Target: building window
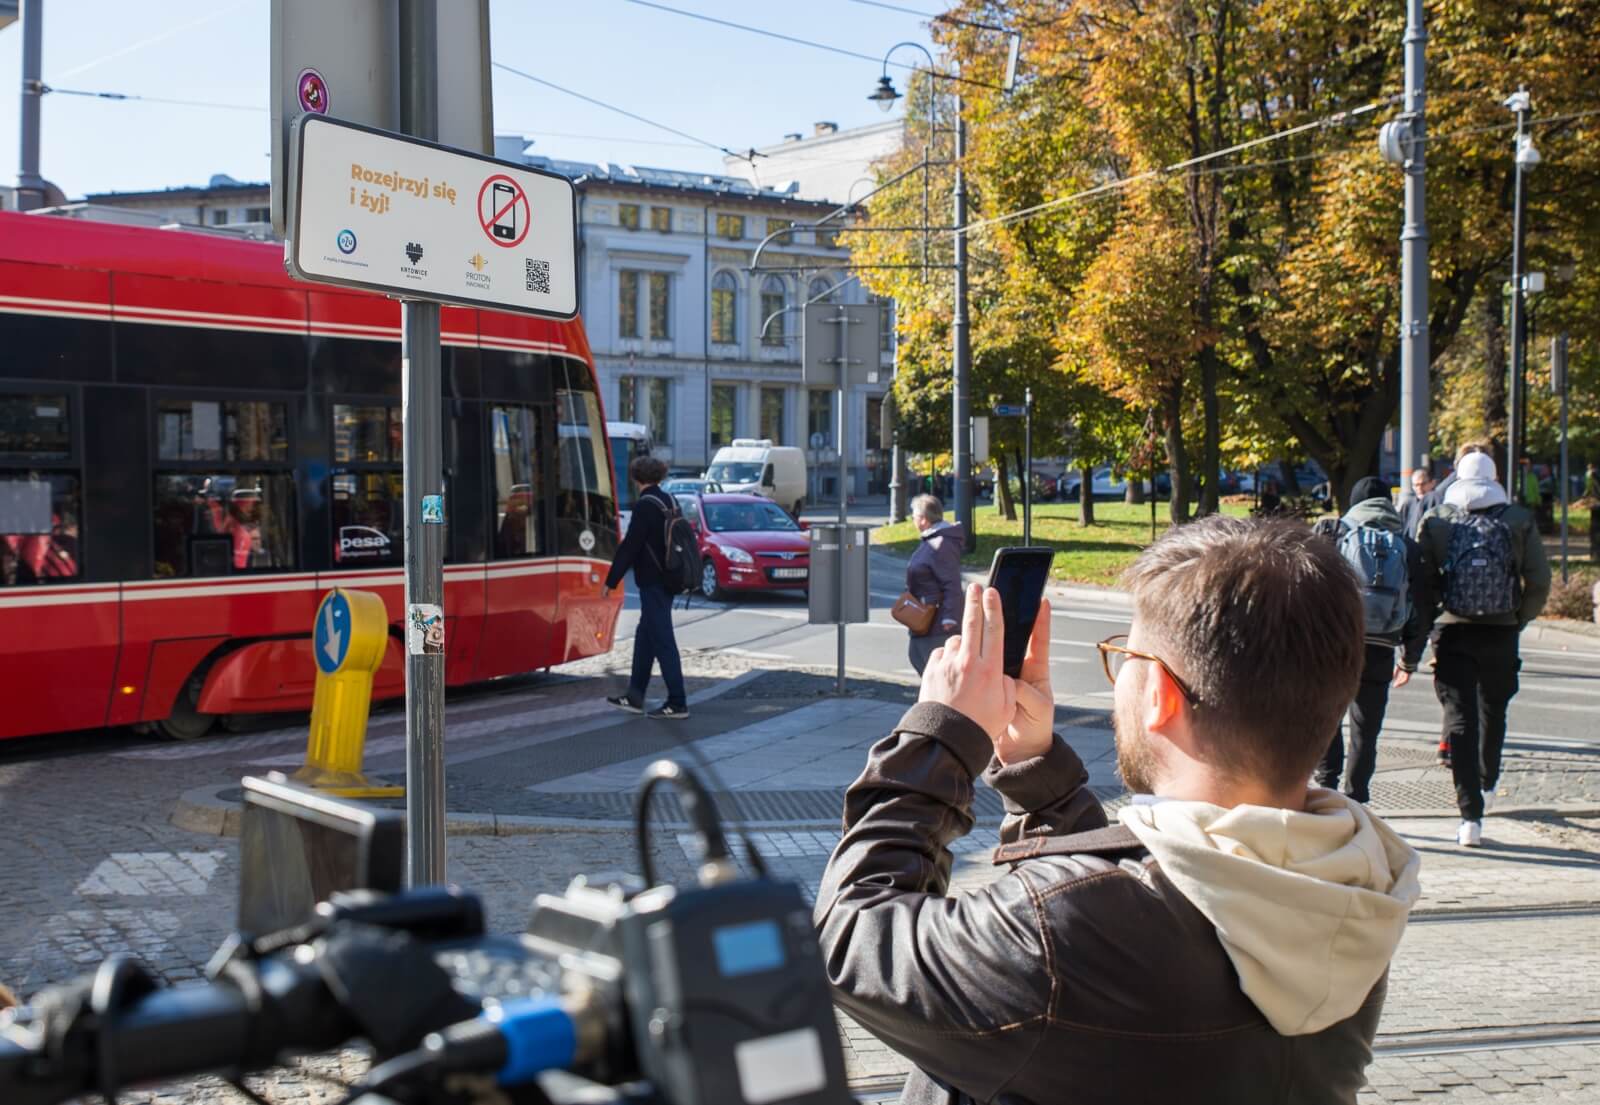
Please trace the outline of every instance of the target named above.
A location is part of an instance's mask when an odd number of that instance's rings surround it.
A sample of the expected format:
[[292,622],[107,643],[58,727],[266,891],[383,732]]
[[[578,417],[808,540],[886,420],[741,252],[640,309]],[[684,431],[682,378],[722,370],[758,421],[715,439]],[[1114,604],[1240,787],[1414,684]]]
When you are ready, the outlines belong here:
[[640,205],[623,203],[618,205],[618,222],[621,227],[628,229],[635,230],[640,227],[640,218],[641,212]]
[[266,207],[253,207],[246,210],[246,221],[252,223],[265,223],[270,221],[270,208]]
[[227,209],[223,208],[215,208],[210,211],[211,219],[211,225],[218,226],[227,225],[229,220],[229,213]]
[[838,248],[837,235],[837,230],[820,228],[815,231],[815,242],[818,247],[831,249]]
[[730,444],[736,435],[736,415],[738,396],[737,385],[712,385],[710,427],[710,444],[714,448]]
[[834,301],[834,290],[832,281],[822,278],[817,278],[811,281],[808,290],[808,303],[827,303]]
[[650,213],[650,225],[652,230],[664,233],[670,233],[672,229],[672,211],[671,207],[653,206]]
[[621,376],[617,380],[618,392],[617,419],[624,422],[640,423],[638,403],[638,378],[631,376]]
[[669,382],[666,378],[652,377],[644,380],[646,395],[646,424],[650,432],[651,440],[657,443],[667,443],[671,442],[669,411]]
[[744,238],[744,231],[745,221],[743,216],[724,214],[717,214],[715,224],[715,229],[717,237],[737,240]]
[[737,342],[737,283],[733,273],[721,270],[713,277],[711,297],[711,321],[712,341],[725,344]]
[[833,443],[833,420],[832,416],[833,392],[825,389],[813,389],[808,392],[807,441],[812,448],[825,448]]
[[539,412],[534,408],[523,406],[495,406],[491,410],[496,502],[495,559],[505,559],[539,555],[543,551],[544,515],[544,490],[540,465]]
[[640,337],[639,320],[639,284],[640,272],[623,270],[618,273],[619,288],[618,305],[618,333],[621,338],[636,338]]
[[[782,218],[768,218],[766,224],[769,235],[784,231],[791,230],[794,224],[792,219]],[[773,240],[778,244],[792,244],[793,235],[784,235],[783,237]]]
[[654,340],[667,340],[671,337],[670,326],[670,275],[666,273],[653,273],[648,273],[649,311],[649,337]]
[[781,387],[762,387],[760,391],[760,436],[778,445],[786,444],[786,391]]
[[780,346],[784,344],[786,315],[782,312],[786,304],[786,291],[782,278],[775,276],[767,276],[763,282],[761,288],[760,303],[761,315],[765,328],[762,333],[761,344],[767,346]]
[[894,301],[890,299],[880,299],[878,304],[880,332],[879,339],[879,349],[881,353],[889,353],[894,351]]
[[882,424],[884,401],[882,397],[868,397],[866,402],[865,447],[868,451],[880,450],[883,446]]

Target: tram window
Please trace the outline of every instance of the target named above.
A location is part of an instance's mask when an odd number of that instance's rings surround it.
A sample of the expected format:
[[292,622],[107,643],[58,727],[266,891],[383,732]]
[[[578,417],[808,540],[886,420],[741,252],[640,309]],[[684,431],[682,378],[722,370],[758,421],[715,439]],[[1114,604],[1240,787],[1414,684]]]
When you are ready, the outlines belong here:
[[336,404],[334,408],[334,460],[340,463],[400,463],[402,459],[402,426],[399,407],[389,405],[356,405]]
[[404,495],[401,472],[383,471],[336,471],[332,478],[332,514],[334,526],[334,562],[342,567],[358,567],[400,562],[403,552]]
[[495,558],[504,559],[544,554],[545,501],[540,458],[539,413],[534,407],[502,405],[490,407],[496,498]]
[[63,582],[80,576],[79,541],[80,491],[78,478],[70,474],[11,471],[0,471],[0,586]]
[[[155,576],[178,577],[217,573],[225,565],[229,572],[295,568],[297,545],[293,529],[294,510],[293,481],[288,473],[198,472],[158,473],[155,478],[154,510]],[[227,542],[227,556],[219,555],[223,540]]]
[[282,461],[288,459],[286,404],[263,402],[161,400],[158,410],[158,458],[169,461],[199,461],[218,460],[252,462]]
[[563,362],[567,388],[557,392],[558,428],[558,551],[562,554],[608,559],[615,553],[617,517],[616,501],[606,456],[607,440],[598,400],[586,366]]
[[38,458],[67,458],[72,454],[68,404],[66,395],[56,394],[0,394],[0,453],[26,454]]

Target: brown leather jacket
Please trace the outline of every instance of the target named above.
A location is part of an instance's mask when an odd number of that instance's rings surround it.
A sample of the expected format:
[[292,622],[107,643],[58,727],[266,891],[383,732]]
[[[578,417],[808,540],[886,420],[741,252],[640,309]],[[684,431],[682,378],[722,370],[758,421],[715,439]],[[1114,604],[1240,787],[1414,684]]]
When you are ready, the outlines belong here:
[[985,732],[963,715],[939,704],[921,703],[908,710],[896,731],[873,748],[865,771],[846,793],[845,832],[819,888],[815,918],[839,1008],[920,1067],[906,1083],[903,1102],[1158,1105],[1314,1105],[1355,1102],[1368,1063],[1387,984],[1380,980],[1356,1014],[1318,1033],[1294,1037],[1277,1034],[1245,994],[1211,923],[1173,886],[1132,834],[1114,828],[1066,844],[1072,854],[1043,855],[1014,863],[1009,873],[977,893],[946,897],[952,861],[949,845],[972,828],[973,779],[979,774],[1002,795],[1006,810],[1000,854],[1048,852],[1058,837],[1104,828],[1107,821],[1076,753],[1058,737],[1047,755],[1005,768],[997,763]]

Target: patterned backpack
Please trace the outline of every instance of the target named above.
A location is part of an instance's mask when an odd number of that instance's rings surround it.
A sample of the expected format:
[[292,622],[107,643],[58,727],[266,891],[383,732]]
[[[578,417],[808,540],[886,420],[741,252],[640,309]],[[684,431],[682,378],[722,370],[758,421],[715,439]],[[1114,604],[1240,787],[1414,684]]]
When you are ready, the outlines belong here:
[[1516,561],[1512,531],[1502,518],[1506,506],[1494,510],[1464,513],[1452,519],[1447,553],[1443,569],[1445,583],[1443,600],[1445,609],[1457,617],[1476,618],[1509,614],[1518,610],[1521,600],[1521,583]]

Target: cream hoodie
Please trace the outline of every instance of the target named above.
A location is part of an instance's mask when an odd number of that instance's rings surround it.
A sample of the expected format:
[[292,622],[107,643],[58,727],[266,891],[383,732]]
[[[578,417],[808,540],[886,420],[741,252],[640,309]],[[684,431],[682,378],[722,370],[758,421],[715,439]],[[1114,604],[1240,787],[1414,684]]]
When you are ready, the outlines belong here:
[[1164,874],[1213,925],[1239,976],[1241,988],[1278,1032],[1289,1036],[1315,1033],[1354,1014],[1387,968],[1401,938],[1410,909],[1420,894],[1418,853],[1362,805],[1332,790],[1312,789],[1304,813],[1252,805],[1228,809],[1207,803],[1171,800],[1125,806],[1118,817],[1155,856]]

